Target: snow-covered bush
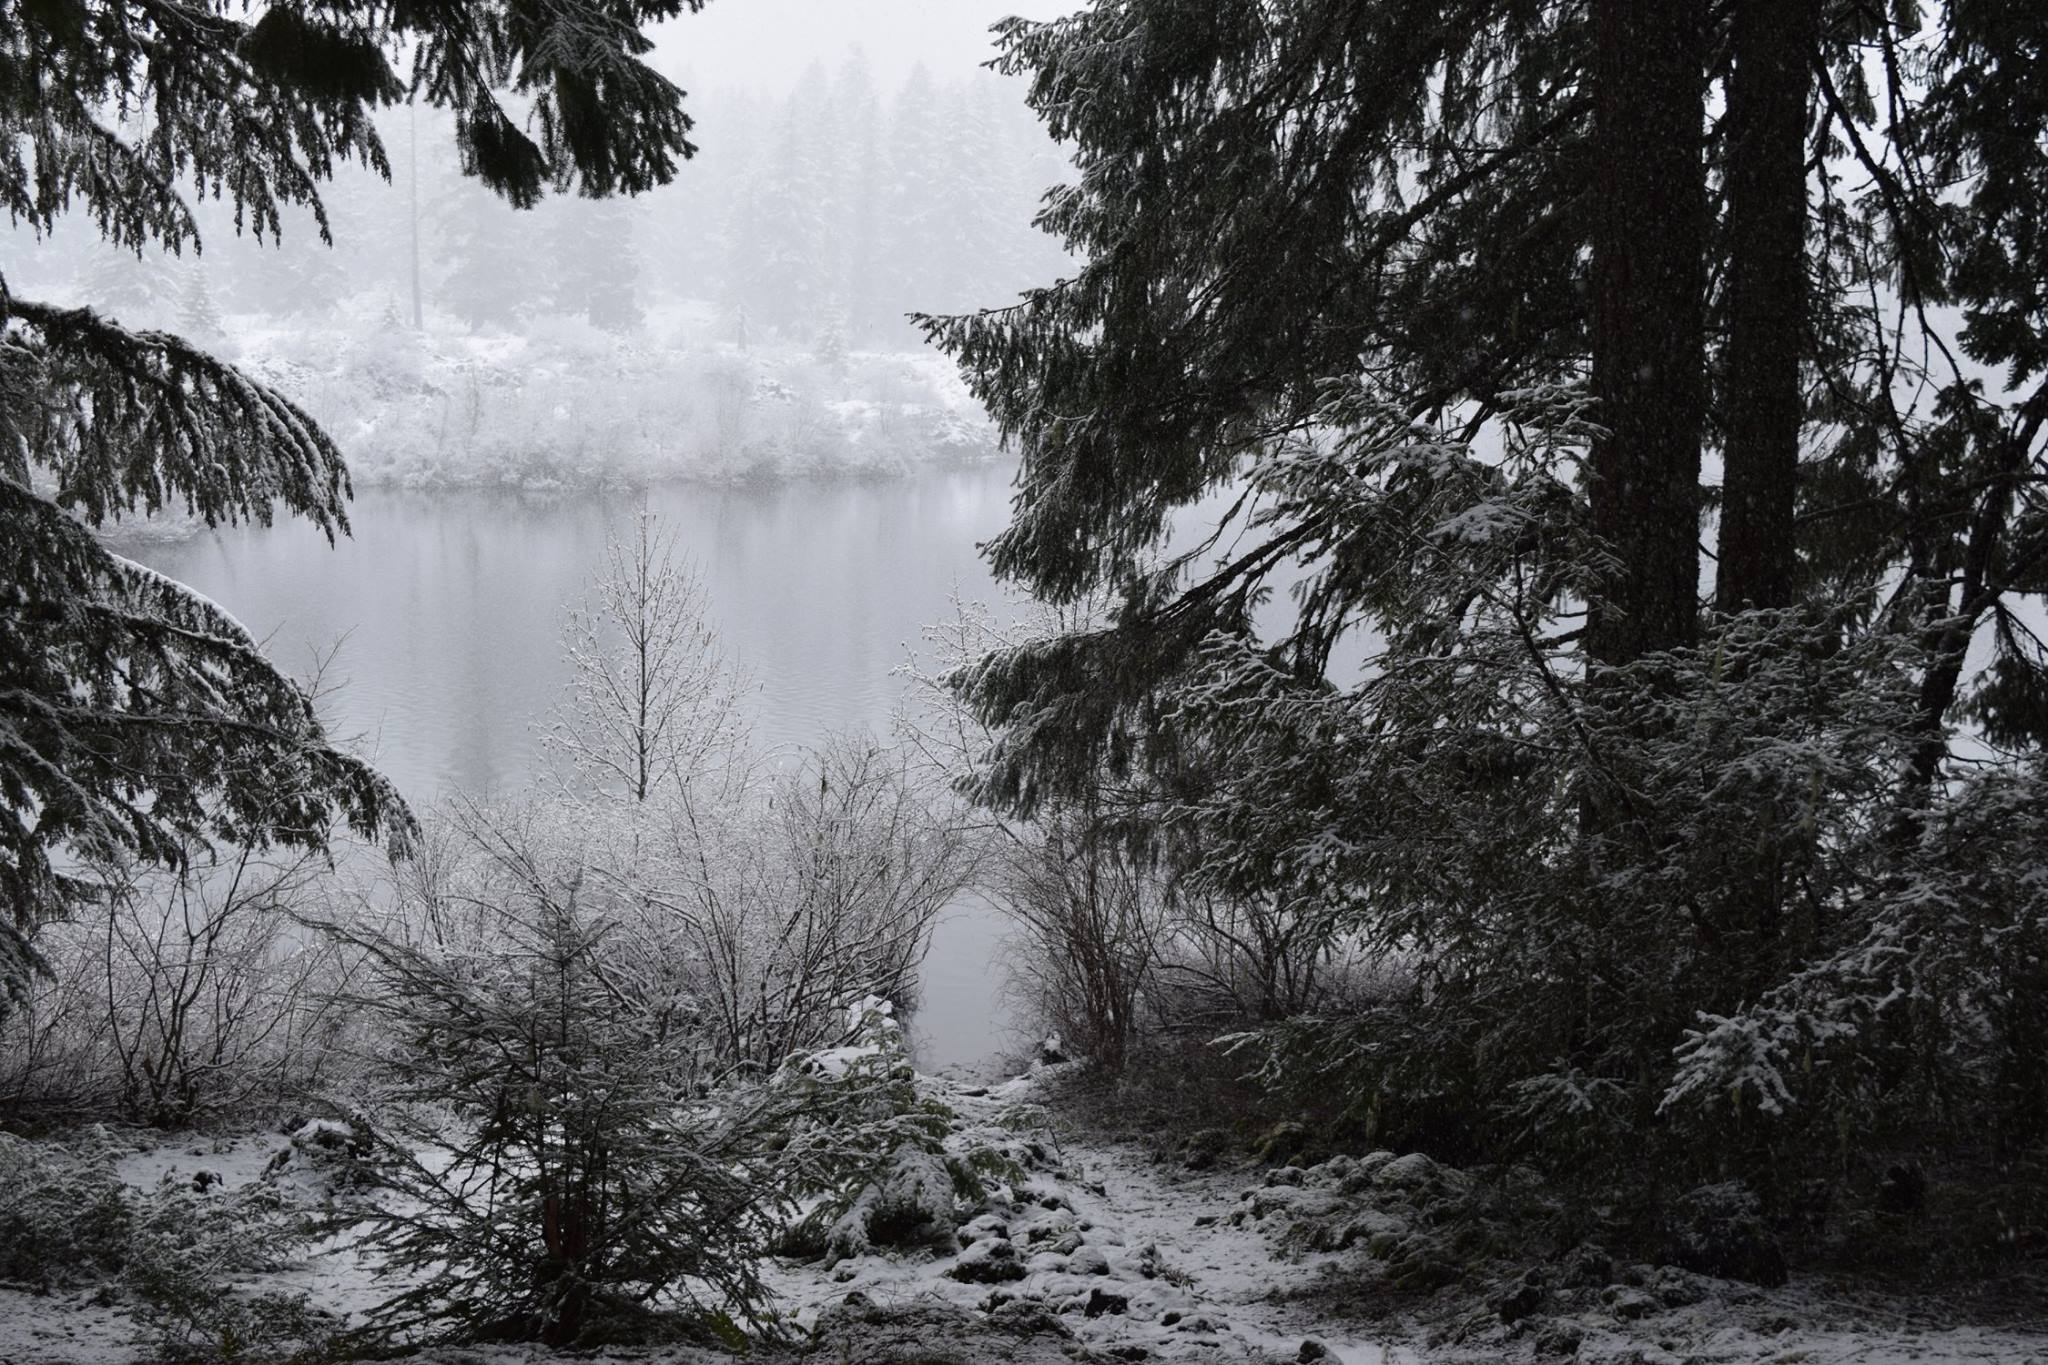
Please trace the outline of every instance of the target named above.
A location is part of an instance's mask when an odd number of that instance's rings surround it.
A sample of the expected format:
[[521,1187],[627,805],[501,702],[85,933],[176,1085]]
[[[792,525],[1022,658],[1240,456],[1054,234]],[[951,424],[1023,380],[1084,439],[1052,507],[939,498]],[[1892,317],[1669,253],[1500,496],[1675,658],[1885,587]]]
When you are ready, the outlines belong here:
[[752,1319],[763,1298],[755,1267],[764,1238],[766,1192],[740,1164],[759,1145],[758,1114],[744,1105],[697,1100],[688,1050],[667,1045],[632,997],[618,990],[608,969],[611,903],[591,882],[576,848],[478,811],[466,831],[485,859],[462,894],[471,912],[459,939],[422,945],[352,927],[333,931],[370,954],[370,986],[355,1003],[379,1022],[385,1037],[369,1173],[385,1194],[348,1214],[401,1288],[370,1315],[386,1331],[455,1340],[537,1340],[556,1345],[660,1336],[687,1319]]
[[50,972],[32,984],[25,1007],[0,1023],[0,1105],[25,1119],[108,1118],[169,1128],[265,1112],[334,1083],[349,1022],[332,1001],[355,965],[341,947],[301,931],[292,920],[331,890],[327,865],[307,859],[277,859],[242,850],[174,872],[112,872],[112,895],[97,914],[44,927],[35,942]]
[[135,1220],[133,1201],[113,1169],[121,1153],[102,1132],[89,1133],[74,1150],[0,1134],[0,1282],[46,1290],[85,1281],[105,1280],[118,1274],[126,1262]]
[[[1294,697],[1249,658],[1217,646],[1218,697],[1251,686],[1273,686],[1281,724],[1322,733],[1311,751],[1296,733],[1292,781],[1332,782],[1322,754],[1357,766],[1332,792],[1334,806],[1383,787],[1416,793],[1315,831],[1300,808],[1271,821],[1238,815],[1217,848],[1222,857],[1299,858],[1306,840],[1347,851],[1321,867],[1356,879],[1341,918],[1378,954],[1411,964],[1410,984],[1350,1014],[1300,1019],[1269,1033],[1279,1074],[1318,1084],[1341,1074],[1361,1098],[1361,1117],[1407,1142],[1487,1131],[1587,1160],[1583,1173],[1641,1164],[1640,1142],[1682,1082],[1672,1055],[1701,1016],[1760,998],[1823,946],[1879,885],[1887,824],[1885,790],[1903,768],[1909,713],[1906,667],[1894,640],[1842,635],[1838,625],[1756,615],[1729,622],[1697,650],[1655,657],[1591,687],[1525,647],[1512,629],[1479,639],[1453,666],[1424,652],[1390,656],[1375,682],[1379,734],[1352,731],[1344,713],[1308,696]],[[1289,775],[1277,770],[1231,786],[1213,805],[1235,808]],[[1701,1149],[1686,1140],[1669,1169],[1676,1176]],[[1428,747],[1400,737],[1428,733]]]
[[1751,1108],[1782,1124],[1823,1116],[1875,1148],[1934,1114],[1959,1121],[1957,1137],[1992,1137],[2011,1152],[2048,1134],[2048,920],[2048,766],[2038,760],[2027,766],[1978,774],[1957,783],[1926,810],[1897,810],[1854,895],[1838,900],[1839,919],[1798,968],[1732,1011],[1703,1013],[1678,1049],[1678,1067],[1662,1106],[1670,1116],[1734,1115]]
[[946,803],[927,790],[901,756],[868,739],[841,738],[802,753],[776,773],[752,745],[743,699],[747,687],[709,626],[703,590],[668,534],[644,514],[632,532],[613,539],[586,601],[571,616],[564,639],[571,680],[542,737],[561,789],[550,818],[581,838],[594,875],[622,906],[618,953],[622,989],[670,1002],[669,1018],[721,1068],[765,1077],[793,1052],[836,1042],[849,1008],[873,994],[910,1008],[935,918],[974,872],[973,850]]
[[229,1192],[169,1180],[154,1189],[140,1190],[123,1183],[116,1164],[126,1152],[101,1131],[90,1131],[69,1143],[31,1142],[0,1134],[0,1282],[38,1290],[103,1286],[118,1296],[143,1328],[158,1360],[181,1362],[248,1362],[303,1357],[331,1337],[335,1324],[298,1294],[239,1289],[234,1282],[253,1272],[277,1271],[300,1254],[308,1242],[305,1225],[263,1184]]
[[[917,975],[938,915],[975,873],[974,851],[950,810],[919,784],[900,756],[866,739],[845,739],[812,751],[752,795],[743,817],[729,828],[727,874],[685,882],[688,894],[670,901],[690,924],[704,969],[700,987],[709,1035],[723,1064],[766,1074],[794,1052],[835,1044],[843,1037],[848,1011],[875,995],[907,1010],[915,1004]],[[692,843],[679,836],[672,847],[688,851]]]
[[956,1212],[984,1197],[988,1183],[1021,1180],[1021,1171],[993,1148],[951,1153],[944,1146],[954,1115],[946,1105],[920,1094],[902,1028],[889,1001],[871,996],[848,1009],[845,1040],[835,1046],[789,1057],[768,1087],[784,1120],[774,1165],[788,1208],[778,1244],[786,1253],[821,1254],[834,1263],[878,1248],[924,1245],[955,1251]]

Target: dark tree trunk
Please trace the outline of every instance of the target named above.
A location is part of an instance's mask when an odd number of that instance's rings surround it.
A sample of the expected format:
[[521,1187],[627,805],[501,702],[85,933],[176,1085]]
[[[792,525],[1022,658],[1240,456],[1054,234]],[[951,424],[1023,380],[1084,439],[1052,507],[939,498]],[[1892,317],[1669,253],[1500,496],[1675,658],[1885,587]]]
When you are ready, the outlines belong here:
[[1592,447],[1590,492],[1593,530],[1606,540],[1621,561],[1593,600],[1588,647],[1593,659],[1613,665],[1694,640],[1697,626],[1699,483],[1704,400],[1703,289],[1706,215],[1703,170],[1704,25],[1701,0],[1594,0],[1594,138],[1597,163],[1592,231],[1592,388],[1599,405],[1594,418],[1610,433]]
[[1790,606],[1797,590],[1794,514],[1801,419],[1800,367],[1806,311],[1804,240],[1807,209],[1805,132],[1819,17],[1817,0],[1735,0],[1733,27],[1734,66],[1728,85],[1727,199],[1729,267],[1724,496],[1716,600],[1725,611]]
[[1913,785],[1924,791],[1932,788],[1950,751],[1944,724],[1957,699],[1969,648],[1977,628],[2001,597],[2004,585],[1996,581],[1995,567],[2007,537],[2014,494],[2039,424],[2030,424],[2023,439],[2007,438],[1995,474],[1972,514],[1961,567],[1959,594],[1942,585],[1927,612],[1932,619],[1932,659],[1920,689],[1917,739],[1910,776]]

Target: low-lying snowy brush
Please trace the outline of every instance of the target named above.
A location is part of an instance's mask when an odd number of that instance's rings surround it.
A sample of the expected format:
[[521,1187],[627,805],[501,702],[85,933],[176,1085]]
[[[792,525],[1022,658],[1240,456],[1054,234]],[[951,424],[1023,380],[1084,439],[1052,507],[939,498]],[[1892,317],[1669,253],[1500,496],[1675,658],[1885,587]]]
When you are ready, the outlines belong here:
[[0,1282],[47,1291],[104,1285],[125,1301],[158,1359],[173,1362],[241,1362],[313,1357],[334,1335],[336,1323],[297,1294],[239,1289],[236,1282],[251,1274],[279,1270],[304,1252],[309,1229],[286,1208],[275,1188],[261,1183],[230,1191],[167,1180],[153,1189],[138,1189],[123,1182],[116,1165],[127,1152],[102,1130],[91,1130],[69,1143],[31,1142],[0,1134]]
[[831,364],[790,345],[739,346],[612,335],[567,318],[536,319],[519,334],[412,333],[366,312],[337,326],[251,332],[241,345],[247,367],[306,405],[347,454],[359,482],[404,486],[602,487],[672,478],[730,481],[822,474],[883,475],[989,457],[994,436],[950,369],[932,356],[856,351]]
[[998,1152],[978,1148],[954,1155],[944,1146],[955,1116],[945,1104],[920,1094],[901,1026],[888,1002],[872,996],[849,1010],[847,1043],[790,1057],[769,1085],[788,1120],[777,1157],[778,1181],[795,1210],[777,1242],[786,1252],[820,1254],[834,1262],[865,1253],[873,1247],[921,1244],[955,1250],[955,1204],[979,1202],[988,1182],[1019,1179],[1021,1173]]

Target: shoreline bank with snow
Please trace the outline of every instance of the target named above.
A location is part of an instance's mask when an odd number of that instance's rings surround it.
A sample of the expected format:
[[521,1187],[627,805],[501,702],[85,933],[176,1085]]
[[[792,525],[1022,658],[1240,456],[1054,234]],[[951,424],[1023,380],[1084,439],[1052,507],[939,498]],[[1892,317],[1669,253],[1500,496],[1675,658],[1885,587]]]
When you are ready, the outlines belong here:
[[252,318],[234,330],[233,356],[247,371],[301,404],[340,445],[357,485],[411,488],[490,487],[536,490],[599,488],[675,480],[727,483],[827,476],[884,477],[996,458],[997,435],[950,362],[932,352],[859,351],[770,340],[747,345],[719,337],[713,320],[673,308],[632,333],[611,333],[567,316],[537,319],[516,334],[413,331],[389,319],[346,318],[324,327],[265,328]]

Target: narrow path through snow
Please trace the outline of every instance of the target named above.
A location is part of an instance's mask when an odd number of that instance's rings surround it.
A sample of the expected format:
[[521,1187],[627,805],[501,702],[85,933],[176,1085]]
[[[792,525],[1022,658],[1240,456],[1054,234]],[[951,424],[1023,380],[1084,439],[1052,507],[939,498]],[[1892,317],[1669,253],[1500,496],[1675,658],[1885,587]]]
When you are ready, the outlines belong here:
[[891,1253],[858,1257],[821,1276],[816,1265],[779,1265],[770,1279],[788,1309],[807,1325],[824,1309],[855,1294],[886,1308],[934,1301],[960,1308],[986,1308],[1014,1302],[1038,1303],[1057,1313],[1088,1347],[1111,1356],[1158,1361],[1330,1361],[1350,1365],[1401,1365],[1411,1354],[1320,1322],[1307,1296],[1322,1277],[1343,1273],[1341,1255],[1285,1255],[1255,1229],[1224,1224],[1246,1187],[1243,1173],[1198,1173],[1159,1163],[1132,1149],[1056,1138],[1041,1106],[1047,1073],[1040,1071],[989,1088],[933,1079],[928,1088],[960,1116],[953,1144],[1036,1147],[1026,1181],[961,1230],[967,1245],[959,1256]]

